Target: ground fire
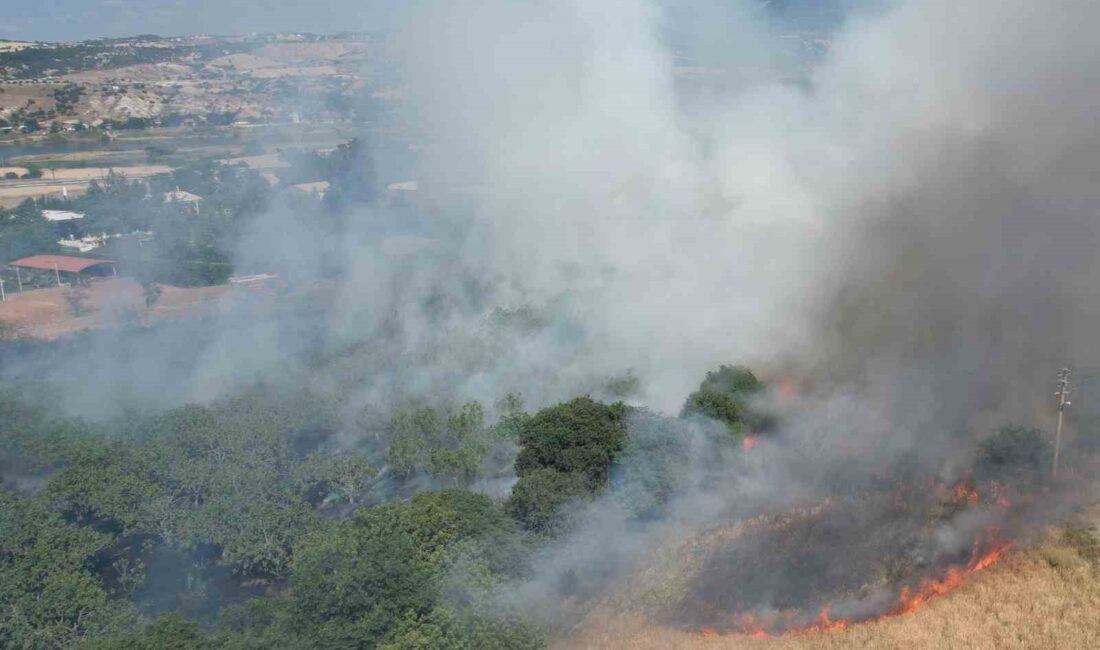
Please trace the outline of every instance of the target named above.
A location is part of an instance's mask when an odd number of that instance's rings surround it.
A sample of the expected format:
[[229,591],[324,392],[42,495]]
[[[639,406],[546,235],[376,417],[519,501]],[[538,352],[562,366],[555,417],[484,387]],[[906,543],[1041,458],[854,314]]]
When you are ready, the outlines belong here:
[[968,479],[946,486],[931,480],[916,484],[900,483],[887,493],[834,499],[800,511],[756,518],[733,542],[711,549],[683,599],[665,623],[709,636],[732,634],[768,637],[842,629],[858,623],[911,613],[965,583],[969,577],[995,564],[1017,544],[1011,536],[1021,514],[1013,508],[1004,485],[994,480],[979,485]]

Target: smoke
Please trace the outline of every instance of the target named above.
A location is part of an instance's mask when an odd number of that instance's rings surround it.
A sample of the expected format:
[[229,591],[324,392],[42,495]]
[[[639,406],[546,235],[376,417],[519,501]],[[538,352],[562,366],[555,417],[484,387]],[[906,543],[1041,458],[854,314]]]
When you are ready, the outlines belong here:
[[[813,463],[787,463],[761,477],[761,501],[774,508],[800,491],[822,490],[818,474],[866,485],[873,471],[909,462],[957,479],[964,441],[1007,421],[1034,422],[1043,413],[1056,367],[1095,364],[1096,186],[1095,107],[1087,100],[1100,54],[1088,27],[1099,10],[1073,3],[978,2],[965,5],[930,0],[892,3],[855,12],[825,38],[825,51],[792,55],[782,27],[754,3],[732,3],[734,19],[654,2],[483,4],[476,10],[422,6],[412,13],[403,51],[435,182],[466,189],[473,212],[462,254],[528,299],[582,325],[585,362],[596,368],[635,367],[645,387],[642,402],[672,411],[708,365],[734,357],[812,377],[825,396],[807,416],[815,436],[786,431],[792,455],[818,439]],[[678,531],[730,505],[685,487],[690,513],[640,534],[609,502],[595,505],[590,522],[549,556],[532,589],[600,567],[612,574],[670,527]],[[675,42],[690,42],[697,26],[708,66],[687,71]],[[838,449],[876,462],[852,468]],[[741,476],[731,494],[753,493]],[[727,27],[725,48],[711,34]]]
[[710,477],[678,486],[669,517],[632,529],[633,511],[610,496],[594,504],[574,534],[547,552],[532,580],[518,588],[524,602],[545,602],[563,575],[600,567],[613,577],[660,541],[718,516],[772,509],[838,489],[864,487],[905,460],[950,478],[960,441],[1011,419],[1032,423],[1043,411],[1057,366],[1096,364],[1098,203],[1100,151],[1092,91],[1100,81],[1100,51],[1094,33],[1100,6],[1074,2],[905,0],[864,4],[801,24],[806,13],[749,1],[690,3],[626,0],[517,3],[491,0],[474,4],[417,1],[398,11],[389,45],[404,74],[403,133],[420,154],[416,219],[382,201],[332,228],[302,221],[292,210],[276,210],[256,222],[241,242],[238,267],[279,272],[299,287],[281,306],[230,306],[204,323],[166,328],[128,341],[107,340],[76,358],[18,366],[67,385],[61,405],[77,412],[111,412],[148,399],[161,405],[211,399],[258,381],[300,383],[340,397],[349,409],[410,399],[493,401],[519,389],[531,408],[600,389],[607,379],[632,369],[642,385],[635,399],[658,411],[675,412],[706,369],[731,359],[811,380],[817,394],[752,461],[726,459],[706,445],[705,423],[676,424],[690,476]]
[[650,405],[673,410],[704,369],[720,359],[815,361],[814,370],[837,380],[870,383],[910,381],[945,413],[944,428],[965,427],[982,414],[1032,417],[1054,368],[1069,362],[1090,365],[1094,260],[1093,106],[1084,99],[1097,74],[1088,26],[1093,10],[1074,4],[903,2],[853,12],[836,30],[806,38],[829,43],[824,55],[791,54],[788,35],[803,33],[755,3],[682,4],[624,1],[607,3],[480,3],[477,9],[416,2],[398,42],[410,84],[411,109],[427,148],[424,174],[442,188],[465,189],[472,209],[459,253],[466,267],[504,283],[534,305],[555,304],[556,315],[583,326],[586,362],[599,369],[637,367]]

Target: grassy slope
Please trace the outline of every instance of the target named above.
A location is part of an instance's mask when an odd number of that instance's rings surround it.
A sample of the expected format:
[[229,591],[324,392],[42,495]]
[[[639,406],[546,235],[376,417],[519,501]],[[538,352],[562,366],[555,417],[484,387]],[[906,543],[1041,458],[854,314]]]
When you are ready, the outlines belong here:
[[817,648],[1100,648],[1100,566],[1085,559],[1077,549],[1055,536],[1035,550],[1012,554],[947,596],[935,599],[912,615],[891,617],[838,631],[818,632],[772,639],[755,639],[740,635],[710,637],[653,626],[630,616],[590,621],[555,647],[563,648],[676,648],[695,649],[758,648],[794,649]]
[[[681,546],[658,553],[638,576],[595,608],[583,622],[554,646],[554,650],[632,648],[644,649],[673,648],[719,650],[731,648],[803,649],[816,648],[1051,648],[1100,648],[1100,504],[1074,517],[1072,534],[1062,529],[1050,529],[1041,543],[1033,548],[1010,552],[997,564],[970,577],[964,585],[946,595],[933,599],[915,613],[862,623],[843,630],[810,632],[775,638],[758,639],[736,634],[705,637],[701,634],[653,625],[654,613],[681,593],[683,576],[697,567],[697,546],[732,540],[743,533],[744,525],[719,528]],[[1100,498],[1100,483],[1093,483],[1085,502]]]

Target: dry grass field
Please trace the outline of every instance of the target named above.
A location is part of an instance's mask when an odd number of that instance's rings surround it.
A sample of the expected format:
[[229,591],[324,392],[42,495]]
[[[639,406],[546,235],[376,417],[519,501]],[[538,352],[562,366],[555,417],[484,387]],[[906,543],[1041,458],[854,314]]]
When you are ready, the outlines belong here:
[[[170,166],[149,164],[120,167],[97,167],[53,168],[45,170],[41,179],[31,181],[21,180],[0,180],[0,207],[14,207],[28,198],[36,198],[62,195],[63,189],[71,196],[79,195],[86,191],[92,180],[103,180],[112,171],[132,179],[141,178],[173,171]],[[10,171],[21,175],[26,172],[26,167],[0,167],[0,177]]]
[[[123,175],[129,178],[138,178],[158,174],[171,172],[173,168],[165,165],[151,165],[147,164],[121,167],[96,167],[52,168],[43,170],[42,180],[55,181],[81,181],[85,182],[98,179],[105,179],[112,171]],[[0,177],[9,171],[22,174],[28,170],[24,167],[0,167]]]
[[35,44],[30,42],[12,41],[0,41],[0,53],[17,51],[35,46]]
[[[812,648],[860,648],[1073,649],[1100,648],[1100,505],[1094,505],[1066,520],[1064,528],[1046,528],[1034,544],[1007,552],[996,564],[968,576],[960,587],[933,598],[911,613],[887,616],[837,629],[796,631],[771,637],[732,633],[703,632],[662,625],[660,612],[678,599],[691,575],[700,568],[700,548],[734,540],[759,523],[774,525],[775,515],[721,527],[656,552],[642,570],[607,596],[563,638],[552,646],[554,650],[671,649],[700,650],[752,649],[771,650],[806,650]],[[1100,504],[1100,484],[1093,482],[1083,489],[1086,503]]]
[[95,281],[86,289],[87,313],[80,315],[74,314],[64,288],[49,288],[9,294],[7,300],[0,303],[0,322],[22,335],[42,339],[54,339],[82,330],[112,327],[127,319],[147,321],[202,315],[217,309],[218,300],[230,290],[226,285],[190,288],[159,285],[162,292],[153,308],[146,308],[142,286],[131,279],[122,277]]
[[639,616],[617,616],[597,611],[555,649],[580,648],[595,650],[629,648],[641,650],[672,648],[718,650],[745,648],[796,650],[815,648],[947,648],[988,649],[1018,648],[1037,649],[1083,649],[1100,647],[1100,563],[1094,558],[1090,561],[1080,547],[1067,541],[1064,535],[1052,532],[1046,543],[1035,549],[1011,554],[996,565],[976,575],[956,591],[933,600],[912,614],[888,617],[838,630],[796,633],[774,638],[757,638],[736,634],[711,636],[651,625]]
[[25,200],[31,198],[54,197],[61,197],[66,191],[70,197],[82,194],[87,190],[89,182],[61,182],[30,185],[14,186],[0,186],[0,207],[9,208],[17,206]]

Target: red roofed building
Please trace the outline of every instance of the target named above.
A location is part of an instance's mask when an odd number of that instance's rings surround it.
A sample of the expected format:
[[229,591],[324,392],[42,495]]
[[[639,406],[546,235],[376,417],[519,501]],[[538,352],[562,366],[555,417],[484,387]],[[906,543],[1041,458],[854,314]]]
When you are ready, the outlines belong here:
[[9,266],[17,268],[44,270],[54,272],[60,285],[60,273],[63,272],[81,275],[89,277],[104,277],[117,275],[116,263],[112,260],[88,258],[60,255],[35,255],[10,262]]

